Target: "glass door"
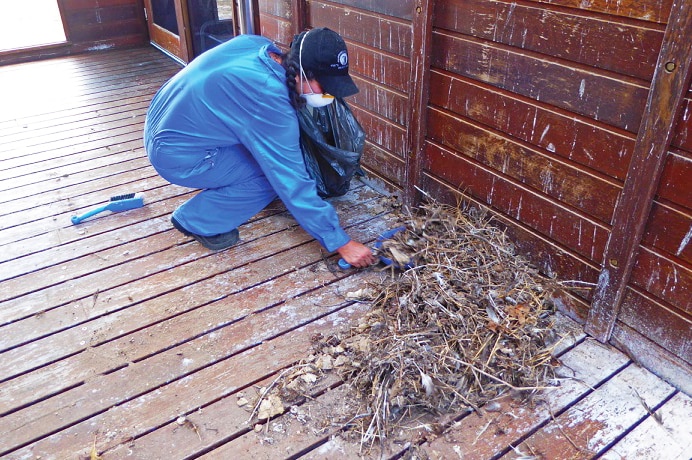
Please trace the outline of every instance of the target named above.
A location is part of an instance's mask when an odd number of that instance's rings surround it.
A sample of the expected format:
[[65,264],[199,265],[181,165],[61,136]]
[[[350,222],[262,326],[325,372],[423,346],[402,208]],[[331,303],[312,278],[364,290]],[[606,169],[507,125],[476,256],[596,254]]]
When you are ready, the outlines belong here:
[[174,58],[182,63],[187,63],[190,59],[189,41],[187,29],[187,0],[144,0],[146,17],[148,26],[151,43]]
[[234,0],[187,0],[190,33],[193,53],[195,57],[207,50],[237,35],[238,31],[236,17],[238,16]]
[[16,1],[0,0],[0,52],[48,45],[66,42],[66,37],[57,0],[28,0]]

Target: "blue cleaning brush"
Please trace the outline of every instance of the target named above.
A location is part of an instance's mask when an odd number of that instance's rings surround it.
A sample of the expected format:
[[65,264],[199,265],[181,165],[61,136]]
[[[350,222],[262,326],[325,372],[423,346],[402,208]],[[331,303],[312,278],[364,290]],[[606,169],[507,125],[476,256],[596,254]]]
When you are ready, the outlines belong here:
[[142,207],[144,205],[142,193],[131,193],[128,194],[111,197],[107,204],[87,212],[79,216],[72,216],[71,220],[73,224],[77,224],[92,216],[105,211],[119,212]]

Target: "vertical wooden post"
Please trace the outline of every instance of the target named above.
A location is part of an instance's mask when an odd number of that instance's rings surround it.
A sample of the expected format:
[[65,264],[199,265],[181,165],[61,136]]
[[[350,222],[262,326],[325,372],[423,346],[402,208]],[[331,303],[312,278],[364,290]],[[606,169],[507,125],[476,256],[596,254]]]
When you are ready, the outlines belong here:
[[638,251],[671,141],[673,128],[680,110],[683,98],[690,85],[692,62],[692,3],[688,0],[674,0],[642,120],[625,182],[613,216],[611,233],[605,252],[603,264],[585,329],[585,331],[603,343],[610,339]]
[[419,194],[415,188],[421,184],[422,164],[422,151],[427,130],[426,111],[429,95],[430,65],[430,51],[432,39],[432,32],[433,0],[418,0],[415,4],[412,25],[412,42],[409,104],[408,116],[407,149],[405,161],[404,202],[407,206],[415,206],[419,200]]
[[308,26],[307,13],[307,4],[306,0],[291,1],[291,11],[292,17],[291,22],[293,35],[297,35],[301,32]]

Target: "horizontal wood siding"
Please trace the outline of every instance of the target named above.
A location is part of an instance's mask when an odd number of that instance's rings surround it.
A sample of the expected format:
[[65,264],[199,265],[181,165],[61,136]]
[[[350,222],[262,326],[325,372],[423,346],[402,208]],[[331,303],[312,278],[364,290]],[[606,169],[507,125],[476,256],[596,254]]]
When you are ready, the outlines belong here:
[[[610,228],[610,222],[627,170],[665,27],[655,20],[641,20],[641,11],[605,16],[606,3],[586,10],[580,1],[576,5],[533,2],[455,0],[435,2],[428,132],[424,169],[427,176],[491,207],[508,226],[525,227],[530,232],[520,244],[546,272],[595,283]],[[591,297],[589,291],[579,291],[574,316],[582,317],[581,305]],[[543,239],[560,248],[558,259],[573,258],[557,262],[554,251],[533,250],[543,245]]]
[[[434,8],[429,103],[427,113],[427,134],[423,158],[423,186],[431,195],[449,201],[460,199],[488,206],[525,254],[529,255],[545,273],[584,283],[597,283],[610,233],[613,213],[619,200],[637,138],[672,2],[668,0],[649,0],[640,2],[574,1],[445,0],[433,2]],[[692,363],[690,345],[692,334],[692,198],[692,99],[689,92],[684,102],[641,247],[632,249],[638,254],[614,340],[633,336],[648,343],[632,349],[656,349],[685,366]],[[570,289],[556,300],[563,310],[583,321],[592,299],[591,289]]]
[[[650,81],[653,74],[654,66],[661,44],[664,29],[661,25],[642,23],[592,15],[584,15],[575,10],[549,8],[543,5],[505,1],[469,0],[436,1],[436,26],[440,28],[542,54],[595,68],[612,71]],[[609,46],[602,46],[607,42]]]
[[116,46],[120,44],[128,44],[133,41],[139,44],[146,42],[147,35],[146,24],[143,17],[143,6],[141,0],[61,0],[61,6],[65,20],[67,39],[75,45],[80,44],[94,46]]
[[626,0],[622,1],[602,0],[530,0],[539,5],[543,4],[558,5],[578,9],[593,13],[604,13],[610,16],[616,16],[626,18],[631,18],[654,22],[663,23],[667,21],[670,10],[673,0]]
[[309,27],[327,27],[340,33],[346,41],[349,50],[350,72],[359,88],[360,92],[347,100],[366,132],[368,144],[364,152],[362,164],[370,176],[378,177],[395,188],[403,188],[404,168],[407,146],[408,111],[411,68],[410,60],[412,43],[411,18],[414,6],[412,0],[392,1],[345,0],[332,2],[311,1],[307,4]]
[[15,50],[0,53],[0,65],[16,63],[93,51],[141,46],[149,42],[142,0],[57,0],[61,13],[66,36],[66,43],[62,44]]
[[[363,162],[369,174],[398,189],[407,189],[407,164],[414,154],[410,129],[424,126],[425,140],[420,153],[422,176],[418,185],[436,198],[452,203],[458,199],[489,207],[523,254],[527,254],[545,273],[566,280],[579,280],[581,287],[567,289],[554,299],[563,311],[584,322],[594,293],[585,286],[596,285],[611,231],[612,220],[629,169],[673,0],[624,1],[620,2],[567,0],[556,1],[464,0],[432,1],[433,22],[427,102],[424,120],[412,120],[414,36],[413,19],[418,3],[389,1],[339,0],[298,3],[305,11],[303,28],[327,26],[343,35],[349,47],[351,72],[361,91],[349,100],[368,137]],[[692,245],[681,244],[691,238],[692,218],[688,179],[692,175],[692,98],[688,95],[674,132],[673,143],[632,276],[615,339],[636,336],[683,362],[688,362],[691,306],[690,269]],[[291,20],[291,9],[285,1],[263,2],[262,11],[263,30],[284,46],[290,39],[279,25]]]
[[260,27],[260,34],[270,38],[276,42],[282,48],[287,49],[293,38],[296,18],[293,17],[292,2],[289,0],[259,0]]

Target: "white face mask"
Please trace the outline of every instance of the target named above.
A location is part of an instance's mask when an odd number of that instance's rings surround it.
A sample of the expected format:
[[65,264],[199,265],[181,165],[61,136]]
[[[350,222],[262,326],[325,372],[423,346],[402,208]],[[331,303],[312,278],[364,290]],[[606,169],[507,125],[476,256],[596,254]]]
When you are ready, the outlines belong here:
[[[300,78],[301,96],[305,99],[308,106],[315,108],[323,107],[330,104],[334,101],[334,96],[322,93],[315,93],[312,88],[302,67],[302,48],[306,38],[310,31],[307,31],[300,44],[299,53]],[[310,93],[303,93],[303,76],[310,89]]]

